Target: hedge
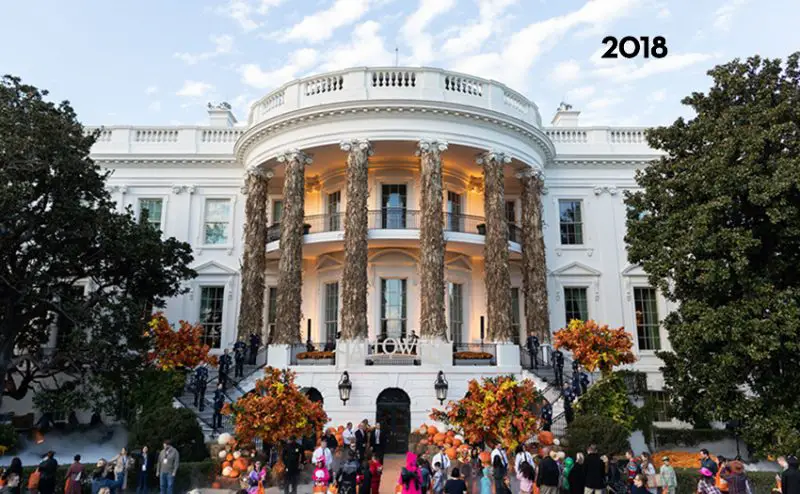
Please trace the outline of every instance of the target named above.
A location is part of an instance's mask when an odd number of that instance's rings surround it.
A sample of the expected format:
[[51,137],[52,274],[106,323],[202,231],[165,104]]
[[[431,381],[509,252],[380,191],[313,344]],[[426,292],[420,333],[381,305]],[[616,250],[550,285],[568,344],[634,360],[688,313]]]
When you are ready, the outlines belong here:
[[[180,463],[174,486],[174,492],[185,492],[200,487],[210,487],[216,477],[218,468],[212,460],[208,459],[201,462],[194,462]],[[56,494],[63,494],[66,472],[70,465],[59,465],[56,480]],[[135,469],[129,472],[128,487],[129,492],[137,490],[138,473]],[[29,475],[34,471],[36,467],[25,467],[23,471],[24,475],[23,484],[27,493],[27,483]],[[159,487],[154,475],[150,480],[150,487],[149,492],[159,492]],[[86,474],[91,475],[95,468],[95,464],[84,464]],[[83,487],[85,493],[91,492],[88,485]]]
[[[677,494],[692,494],[697,492],[697,486],[699,479],[699,469],[676,469],[678,483]],[[747,474],[751,482],[754,494],[769,494],[776,484],[775,479],[776,472],[748,472]]]
[[653,434],[658,445],[671,445],[694,446],[700,443],[718,441],[734,437],[731,432],[723,429],[677,429],[657,428],[653,427]]

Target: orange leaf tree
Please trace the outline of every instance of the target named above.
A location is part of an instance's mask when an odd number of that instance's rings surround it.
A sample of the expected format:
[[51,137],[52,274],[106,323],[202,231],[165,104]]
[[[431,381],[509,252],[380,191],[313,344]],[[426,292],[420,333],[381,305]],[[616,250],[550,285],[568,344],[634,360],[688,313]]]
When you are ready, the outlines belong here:
[[599,369],[603,375],[609,374],[615,366],[636,362],[636,358],[631,350],[633,345],[632,339],[623,327],[611,329],[606,325],[600,326],[593,320],[584,321],[572,320],[567,327],[559,330],[555,333],[555,348],[565,348],[571,351],[575,360],[591,372]]
[[329,420],[320,403],[313,402],[295,385],[295,373],[288,370],[282,370],[271,367],[265,367],[265,377],[257,381],[253,392],[246,394],[233,403],[227,403],[223,409],[223,414],[231,416],[235,424],[234,433],[239,442],[249,442],[259,436],[265,443],[280,444],[291,436],[296,438],[314,436],[321,432],[324,426]]
[[201,339],[203,328],[200,324],[193,325],[183,320],[179,321],[178,329],[174,329],[163,314],[159,312],[155,314],[149,323],[147,335],[152,339],[151,350],[148,354],[148,360],[162,370],[172,370],[180,368],[192,368],[204,362],[214,365],[218,364],[215,356],[209,355],[210,349],[209,345],[202,344]]
[[483,442],[493,444],[499,442],[504,446],[512,449],[536,434],[539,428],[539,413],[543,399],[531,380],[516,381],[513,376],[499,376],[488,378],[483,378],[481,382],[472,379],[468,385],[468,390],[464,398],[448,403],[445,410],[434,409],[430,415],[431,419],[441,422],[463,435],[467,443],[474,445]]

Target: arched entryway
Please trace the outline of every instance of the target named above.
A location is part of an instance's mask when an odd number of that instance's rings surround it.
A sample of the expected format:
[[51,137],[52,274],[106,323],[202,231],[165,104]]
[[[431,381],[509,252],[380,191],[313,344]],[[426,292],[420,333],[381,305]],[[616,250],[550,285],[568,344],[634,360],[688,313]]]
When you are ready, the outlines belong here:
[[381,428],[386,434],[385,454],[401,454],[407,452],[410,429],[410,399],[404,390],[397,388],[387,388],[380,393],[377,399],[376,422],[381,423]]
[[322,395],[320,391],[316,388],[312,387],[305,388],[301,388],[301,392],[307,396],[312,402],[316,402],[324,404],[324,400]]

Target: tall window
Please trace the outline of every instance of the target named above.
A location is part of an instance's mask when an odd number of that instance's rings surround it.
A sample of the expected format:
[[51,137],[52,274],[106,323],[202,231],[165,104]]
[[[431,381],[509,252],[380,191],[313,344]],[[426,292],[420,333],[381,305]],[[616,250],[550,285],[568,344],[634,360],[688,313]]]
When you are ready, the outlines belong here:
[[200,313],[199,318],[203,329],[203,333],[201,337],[201,342],[208,345],[213,348],[220,348],[224,300],[224,286],[201,286]]
[[516,224],[516,201],[506,201],[505,205],[506,219],[510,224]]
[[341,228],[341,192],[339,191],[328,194],[327,204],[328,220],[328,231],[339,231]]
[[381,279],[381,333],[382,339],[391,338],[401,339],[406,337],[406,279]]
[[462,212],[462,195],[449,191],[447,193],[447,200],[446,207],[447,215],[446,230],[456,232],[464,231]]
[[585,321],[589,319],[588,310],[587,295],[586,288],[564,288],[565,316],[567,324],[574,319]]
[[383,184],[382,189],[382,228],[387,229],[406,229],[406,210],[407,196],[406,185],[402,184]]
[[664,391],[648,391],[648,397],[652,400],[654,407],[655,421],[663,422],[667,422],[672,419],[672,415],[669,400],[669,395]]
[[579,245],[583,244],[582,218],[581,201],[577,200],[559,200],[560,224],[561,245]]
[[450,335],[453,342],[459,344],[463,342],[463,285],[458,283],[448,283],[449,312],[449,319]]
[[75,329],[75,321],[81,317],[80,310],[85,294],[83,285],[76,285],[68,288],[65,294],[60,297],[60,305],[66,314],[59,314],[56,321],[56,328],[57,332],[56,339],[56,347],[61,348],[68,343]]
[[282,217],[283,207],[283,200],[274,200],[272,207],[272,224],[274,225],[280,223]]
[[658,314],[656,292],[655,288],[634,288],[634,297],[636,322],[638,341],[639,350],[660,350],[659,318]]
[[163,207],[163,200],[155,198],[143,198],[139,200],[139,220],[140,222],[144,220],[150,224],[157,230],[161,230],[161,223]]
[[229,199],[207,199],[205,204],[204,219],[204,244],[209,245],[224,245],[229,243],[231,237],[230,232],[231,202]]
[[268,309],[267,314],[268,336],[268,343],[271,343],[273,338],[276,325],[277,313],[277,288],[273,286],[268,288]]
[[339,282],[325,283],[325,343],[335,342],[338,329],[339,299]]
[[521,316],[520,311],[520,289],[514,286],[511,290],[511,304],[512,312],[511,316],[512,334],[513,341],[516,345],[520,343]]

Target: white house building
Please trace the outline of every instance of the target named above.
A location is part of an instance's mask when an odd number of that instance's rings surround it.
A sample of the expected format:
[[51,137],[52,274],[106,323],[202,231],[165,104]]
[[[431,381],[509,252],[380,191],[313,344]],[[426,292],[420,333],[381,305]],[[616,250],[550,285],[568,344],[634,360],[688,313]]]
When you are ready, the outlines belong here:
[[[624,191],[635,189],[634,173],[660,154],[647,146],[643,128],[581,127],[578,112],[563,104],[546,126],[535,103],[500,83],[436,68],[353,68],[293,81],[266,95],[252,106],[245,125],[238,124],[228,105],[209,106],[209,126],[144,127],[104,126],[91,154],[101,166],[114,171],[108,183],[120,209],[131,206],[165,233],[192,244],[197,274],[186,295],[168,301],[167,318],[202,322],[206,341],[216,349],[232,347],[239,331],[248,334],[254,323],[269,342],[268,364],[296,370],[300,386],[317,389],[334,424],[370,418],[403,430],[426,421],[431,408],[439,405],[433,384],[441,370],[449,383],[449,397],[463,397],[469,378],[522,372],[519,344],[524,342],[533,320],[544,321],[546,334],[566,325],[569,318],[594,319],[613,327],[624,326],[632,335],[639,360],[633,368],[646,372],[650,390],[663,387],[655,351],[670,345],[658,322],[673,308],[650,286],[641,268],[629,263],[626,256]],[[317,350],[335,350],[334,360],[297,359],[309,339]],[[478,361],[454,359],[454,351],[485,350],[492,358]],[[353,388],[346,405],[340,400],[338,385],[346,370]],[[525,280],[523,265],[541,267],[541,279]],[[501,253],[486,247],[498,235],[508,235]],[[543,260],[525,249],[544,239]],[[420,338],[413,354],[404,350],[412,331]],[[344,287],[343,274],[349,264],[357,282]],[[444,271],[420,269],[430,259]],[[486,289],[487,285],[509,287],[507,294]],[[245,237],[247,220],[261,224]],[[363,201],[366,196],[366,214],[353,213]],[[530,205],[541,205],[541,222],[532,211]],[[444,312],[436,304],[437,293],[444,295]],[[366,311],[353,301],[359,297],[366,299]],[[240,384],[246,390],[258,375]],[[510,268],[502,272],[504,255]]]

